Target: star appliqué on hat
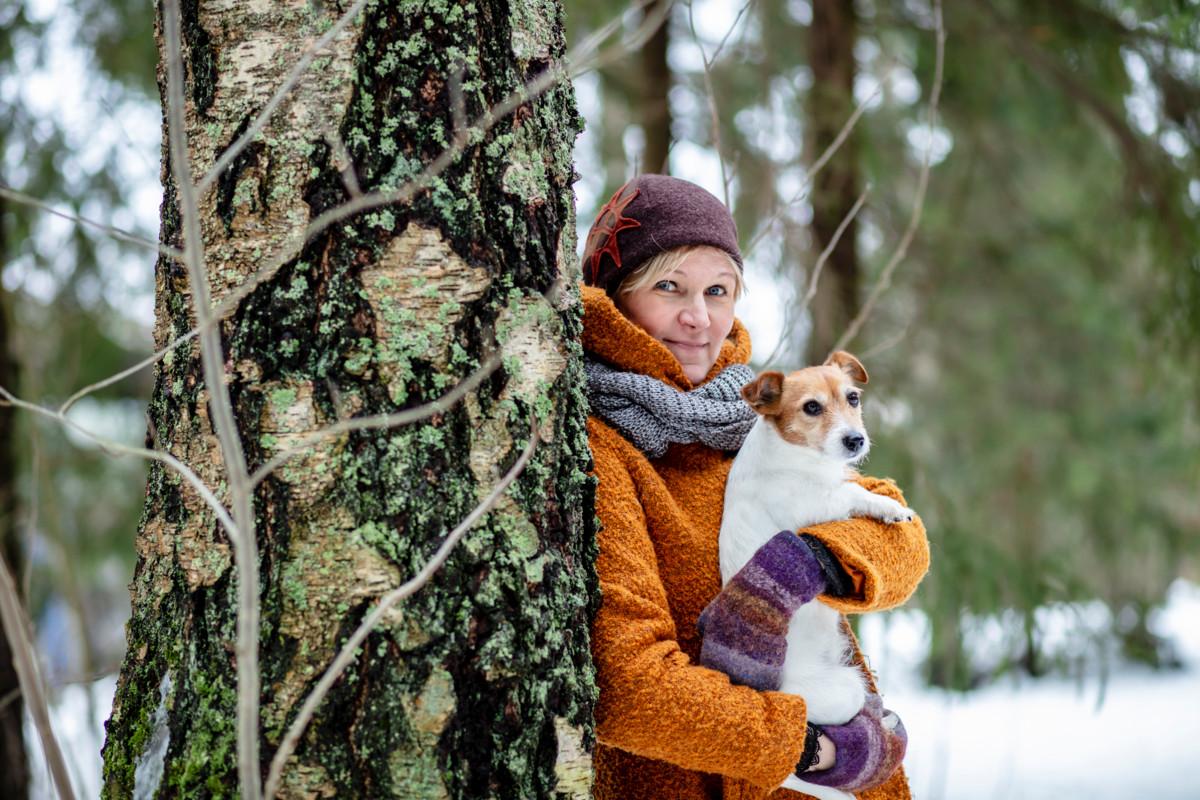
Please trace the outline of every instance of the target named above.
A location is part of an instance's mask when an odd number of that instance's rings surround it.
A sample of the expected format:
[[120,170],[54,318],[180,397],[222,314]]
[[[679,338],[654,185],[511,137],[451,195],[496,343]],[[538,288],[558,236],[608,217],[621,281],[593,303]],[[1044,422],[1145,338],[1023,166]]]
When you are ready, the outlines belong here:
[[[591,252],[590,263],[591,275],[590,280],[593,284],[598,280],[600,265],[605,254],[610,255],[619,270],[622,264],[616,235],[622,230],[640,227],[641,223],[632,218],[623,216],[623,211],[640,193],[640,188],[621,196],[627,189],[627,185],[618,189],[602,209],[595,222],[589,235],[585,250]],[[597,246],[602,239],[604,244]]]

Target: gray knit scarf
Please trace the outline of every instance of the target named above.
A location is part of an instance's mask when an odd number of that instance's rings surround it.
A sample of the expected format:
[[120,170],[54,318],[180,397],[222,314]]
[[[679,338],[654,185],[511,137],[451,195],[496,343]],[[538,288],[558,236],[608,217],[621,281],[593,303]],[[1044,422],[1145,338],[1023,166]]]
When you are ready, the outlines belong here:
[[687,392],[678,390],[655,378],[635,373],[619,371],[592,359],[586,359],[587,393],[592,412],[611,424],[650,458],[658,458],[665,454],[669,444],[700,442],[715,449],[738,450],[758,417],[740,395],[740,389],[752,379],[754,374],[748,365],[732,364],[702,386]]

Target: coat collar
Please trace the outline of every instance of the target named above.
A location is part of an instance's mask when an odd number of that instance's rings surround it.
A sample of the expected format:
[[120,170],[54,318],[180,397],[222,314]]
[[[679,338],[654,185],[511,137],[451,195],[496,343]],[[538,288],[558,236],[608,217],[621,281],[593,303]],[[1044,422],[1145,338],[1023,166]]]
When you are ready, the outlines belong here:
[[[653,377],[683,391],[692,390],[696,385],[687,378],[680,363],[666,347],[622,314],[604,291],[596,287],[582,286],[584,312],[583,349],[589,354],[623,370]],[[740,321],[735,319],[730,334],[722,345],[718,358],[703,381],[706,382],[731,364],[749,362],[751,351],[749,334]]]

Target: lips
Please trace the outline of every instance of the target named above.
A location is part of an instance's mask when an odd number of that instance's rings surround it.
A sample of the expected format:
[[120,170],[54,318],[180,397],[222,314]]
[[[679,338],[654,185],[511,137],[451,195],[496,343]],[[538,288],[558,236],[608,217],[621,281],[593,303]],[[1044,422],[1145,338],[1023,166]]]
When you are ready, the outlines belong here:
[[671,346],[689,350],[699,351],[704,349],[708,346],[708,342],[691,343],[672,340],[664,340],[665,343]]

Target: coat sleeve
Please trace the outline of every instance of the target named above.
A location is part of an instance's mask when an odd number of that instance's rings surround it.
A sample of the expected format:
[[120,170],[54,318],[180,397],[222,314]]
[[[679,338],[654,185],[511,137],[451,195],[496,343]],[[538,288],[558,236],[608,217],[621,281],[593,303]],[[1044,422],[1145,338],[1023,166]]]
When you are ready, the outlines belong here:
[[806,715],[804,701],[796,696],[733,685],[725,674],[697,665],[681,650],[636,485],[617,449],[599,443],[592,437],[597,484],[596,509],[601,525],[597,566],[601,589],[601,605],[594,620],[592,645],[600,693],[596,711],[597,737],[605,745],[695,771],[719,774],[774,789],[794,770],[804,748]]
[[[925,528],[919,517],[905,523],[889,524],[871,518],[857,517],[806,527],[798,533],[816,536],[839,561],[853,582],[853,590],[841,597],[823,596],[823,602],[845,613],[859,613],[893,608],[901,605],[912,595],[929,568],[930,554]],[[864,477],[857,481],[868,490],[905,503],[902,493],[892,480]]]

